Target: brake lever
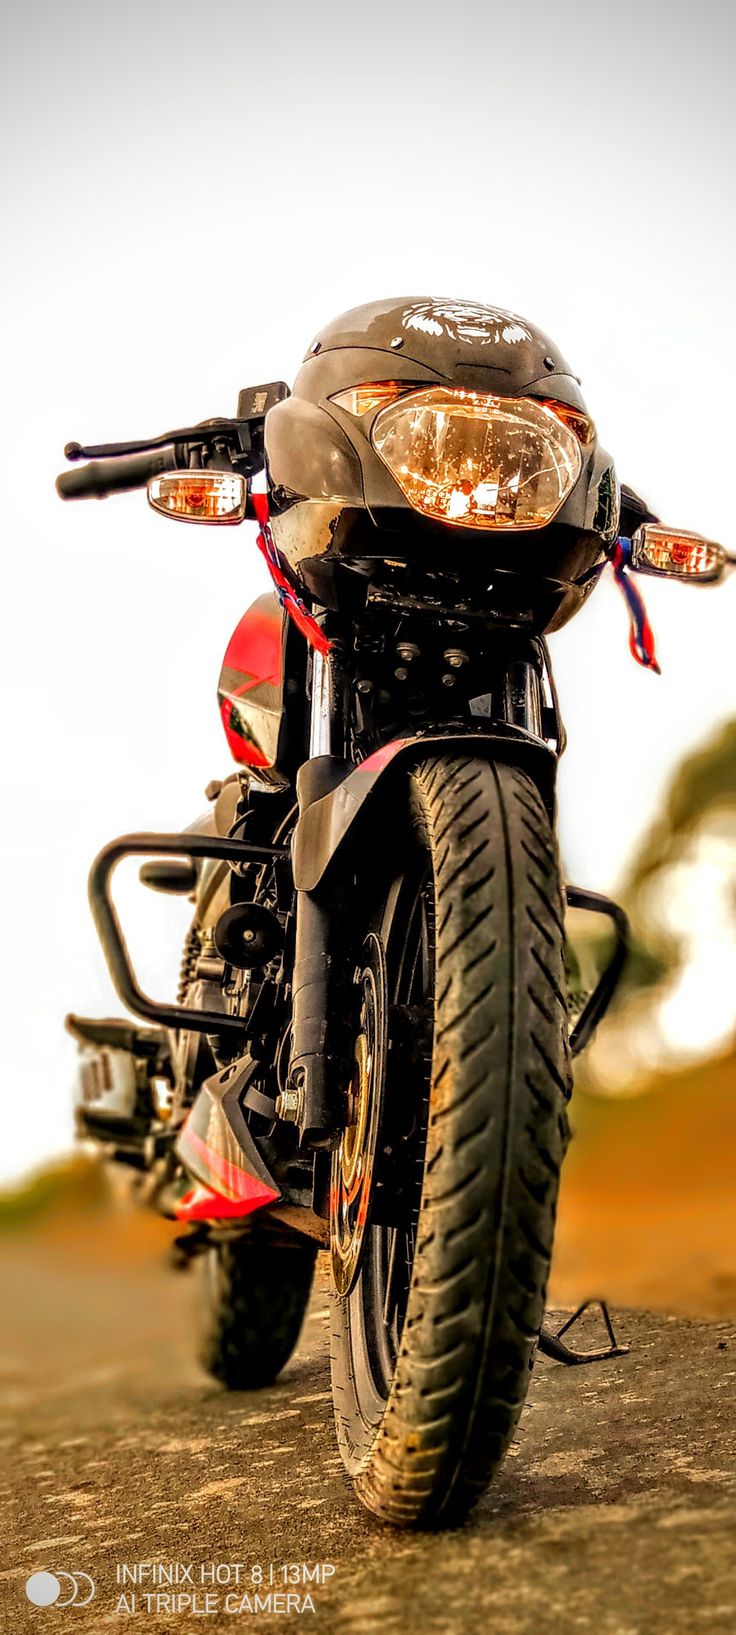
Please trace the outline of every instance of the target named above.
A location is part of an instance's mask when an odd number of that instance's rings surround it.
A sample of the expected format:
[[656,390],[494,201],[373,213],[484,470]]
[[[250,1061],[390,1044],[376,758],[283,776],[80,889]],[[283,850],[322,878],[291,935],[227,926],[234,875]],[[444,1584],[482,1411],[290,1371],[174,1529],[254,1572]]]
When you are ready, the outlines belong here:
[[227,438],[237,437],[242,443],[243,431],[250,432],[250,420],[215,418],[194,426],[165,433],[149,439],[86,446],[74,441],[67,444],[64,449],[65,458],[70,461],[122,458],[134,454],[149,452],[175,444],[195,444],[200,446],[212,442],[216,437]]

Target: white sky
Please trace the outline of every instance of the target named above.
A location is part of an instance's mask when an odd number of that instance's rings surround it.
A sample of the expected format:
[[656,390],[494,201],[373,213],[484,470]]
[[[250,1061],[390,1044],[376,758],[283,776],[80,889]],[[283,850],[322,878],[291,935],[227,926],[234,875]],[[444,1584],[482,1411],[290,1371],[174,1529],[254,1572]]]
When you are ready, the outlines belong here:
[[[736,373],[734,312],[734,112],[729,12],[720,5],[595,8],[582,4],[339,6],[140,4],[104,8],[74,1],[62,8],[24,7],[7,27],[2,71],[5,573],[1,662],[5,854],[2,1005],[5,1132],[0,1173],[12,1174],[69,1142],[72,1049],[60,1026],[65,1010],[116,1010],[84,898],[87,867],[100,843],[127,828],[184,827],[202,807],[203,784],[229,769],[214,694],[229,631],[264,580],[251,531],[177,529],[148,511],[143,496],[63,507],[52,490],[65,441],[122,439],[234,410],[241,385],[293,375],[315,329],[344,308],[389,294],[450,294],[511,306],[551,333],[582,378],[587,401],[620,471],[670,523],[697,528],[734,546],[732,398]],[[701,592],[645,582],[663,677],[640,672],[628,655],[626,611],[613,584],[602,585],[582,616],[552,643],[570,745],[560,777],[560,829],[570,879],[612,888],[681,754],[736,709],[733,654],[736,584]],[[126,895],[152,974],[165,968],[169,906]]]

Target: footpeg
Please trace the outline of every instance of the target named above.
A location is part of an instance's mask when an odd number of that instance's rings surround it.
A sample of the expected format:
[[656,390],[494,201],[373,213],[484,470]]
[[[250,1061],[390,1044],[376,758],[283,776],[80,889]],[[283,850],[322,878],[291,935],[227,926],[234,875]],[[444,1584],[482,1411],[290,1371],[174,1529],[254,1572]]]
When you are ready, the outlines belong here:
[[65,1019],[65,1028],[80,1046],[94,1045],[131,1053],[137,1057],[155,1058],[168,1051],[167,1035],[162,1028],[142,1028],[122,1018],[88,1018],[69,1013]]

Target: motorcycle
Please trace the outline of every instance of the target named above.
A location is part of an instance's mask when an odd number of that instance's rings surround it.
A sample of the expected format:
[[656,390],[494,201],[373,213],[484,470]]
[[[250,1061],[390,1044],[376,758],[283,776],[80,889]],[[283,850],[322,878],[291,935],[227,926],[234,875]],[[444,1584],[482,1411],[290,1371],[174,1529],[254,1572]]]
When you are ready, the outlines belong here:
[[[189,524],[234,525],[252,519],[274,585],[237,624],[219,676],[219,711],[237,771],[208,787],[209,812],[181,834],[130,834],[103,848],[90,873],[90,902],[118,996],[137,1020],[68,1018],[79,1046],[78,1133],[139,1174],[142,1195],[183,1226],[180,1254],[201,1259],[202,1360],[228,1388],[256,1388],[274,1379],[294,1349],[307,1305],[318,1249],[328,1252],[331,1282],[331,1374],[338,1447],[359,1499],[376,1516],[400,1526],[446,1525],[463,1517],[499,1469],[518,1423],[538,1346],[568,1362],[584,1358],[542,1326],[560,1172],[567,1143],[571,1064],[610,1004],[626,955],[626,915],[605,897],[562,884],[555,832],[555,774],[565,738],[546,640],[582,607],[610,564],[629,602],[633,656],[656,670],[654,641],[633,575],[662,575],[699,584],[716,582],[735,559],[698,534],[665,528],[630,489],[621,489],[572,371],[551,341],[520,316],[471,302],[408,298],[361,306],[329,324],[309,347],[292,391],[281,381],[242,390],[237,413],[139,442],[65,449],[72,466],[56,483],[65,500],[143,487],[157,513]],[[116,865],[138,855],[144,886],[193,902],[176,1004],[157,1002],[140,989],[110,890]],[[572,906],[610,916],[614,949],[592,992],[570,1004],[565,912]]]

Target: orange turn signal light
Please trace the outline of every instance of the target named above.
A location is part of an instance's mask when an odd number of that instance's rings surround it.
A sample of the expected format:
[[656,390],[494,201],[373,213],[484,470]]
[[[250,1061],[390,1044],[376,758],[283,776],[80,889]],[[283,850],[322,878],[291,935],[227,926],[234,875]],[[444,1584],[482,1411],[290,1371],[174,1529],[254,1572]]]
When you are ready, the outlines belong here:
[[149,503],[157,511],[164,515],[187,522],[218,524],[238,523],[244,520],[247,497],[247,485],[244,476],[233,472],[191,470],[165,473],[150,480],[147,489]]
[[580,410],[556,400],[544,400],[544,406],[549,410],[571,430],[584,447],[590,444],[596,436],[596,428],[590,417]]
[[388,381],[368,382],[340,392],[331,397],[330,401],[355,416],[360,417],[393,402],[402,395],[415,389],[409,382]]
[[718,581],[729,562],[726,552],[716,543],[687,530],[671,530],[659,524],[647,523],[639,528],[632,538],[632,565],[639,571],[704,583]]

